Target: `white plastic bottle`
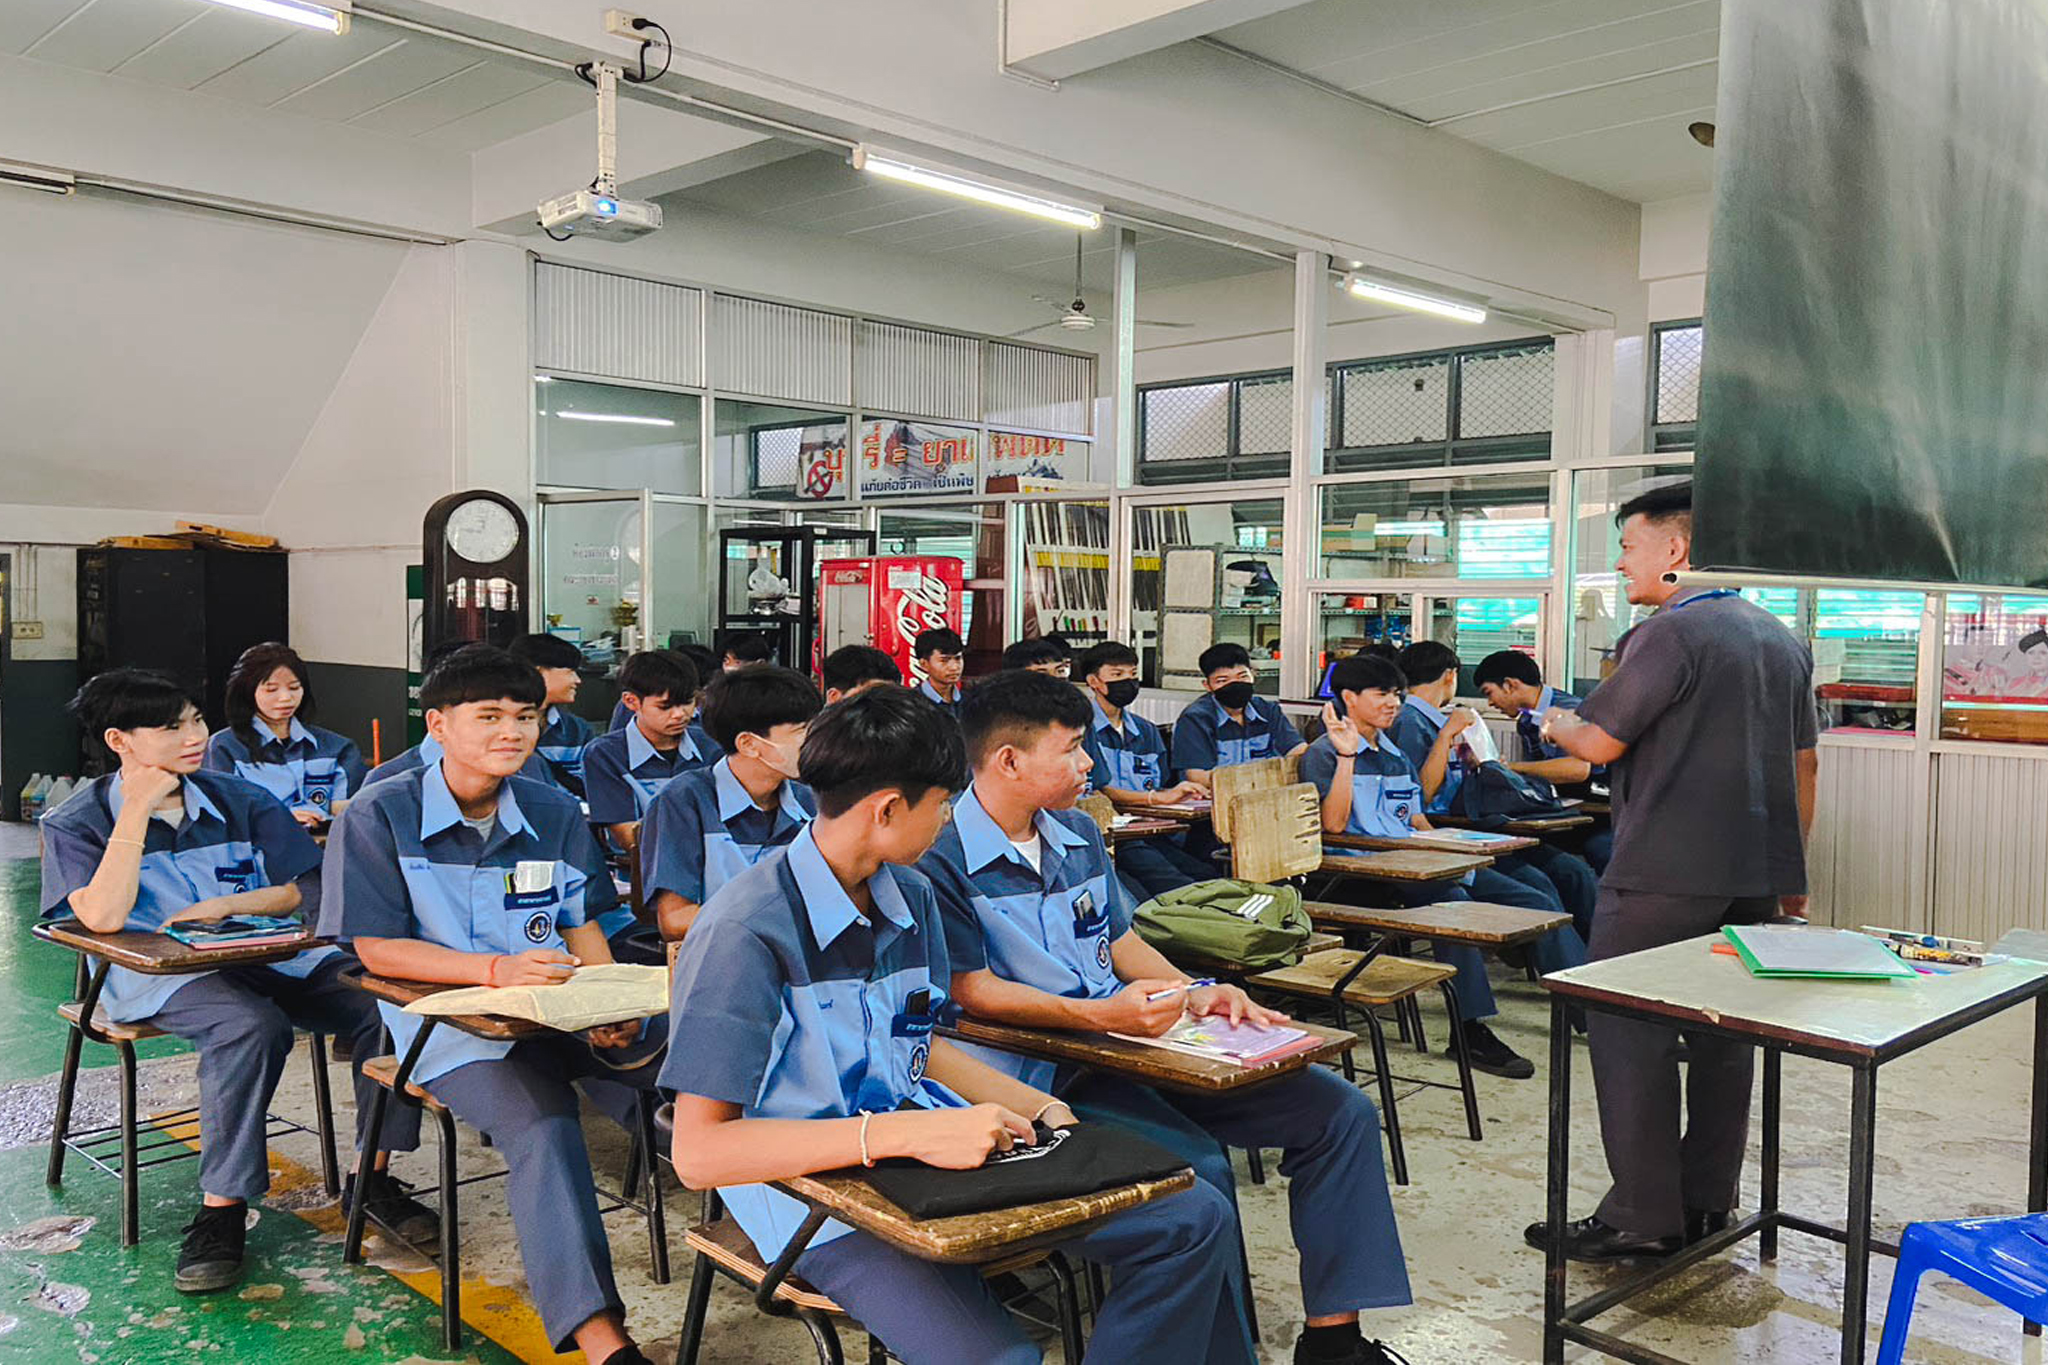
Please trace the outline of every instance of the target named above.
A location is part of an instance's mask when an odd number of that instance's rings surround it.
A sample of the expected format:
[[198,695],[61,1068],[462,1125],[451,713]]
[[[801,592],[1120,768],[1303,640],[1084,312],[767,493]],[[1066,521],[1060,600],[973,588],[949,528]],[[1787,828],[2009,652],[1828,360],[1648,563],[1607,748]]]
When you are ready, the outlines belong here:
[[38,787],[45,779],[45,775],[38,772],[31,775],[19,792],[19,810],[20,818],[25,821],[32,821],[36,818],[35,805],[35,794]]
[[58,778],[53,784],[43,800],[40,813],[46,815],[62,806],[77,790],[78,784],[71,776],[65,775]]

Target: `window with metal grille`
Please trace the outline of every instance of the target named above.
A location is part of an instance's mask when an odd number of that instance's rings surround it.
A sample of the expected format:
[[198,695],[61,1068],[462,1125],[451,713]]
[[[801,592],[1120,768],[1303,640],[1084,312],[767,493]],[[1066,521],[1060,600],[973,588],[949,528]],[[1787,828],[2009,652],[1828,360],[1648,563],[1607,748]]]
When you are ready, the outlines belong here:
[[760,493],[795,490],[800,470],[800,455],[805,429],[802,425],[757,428],[750,433],[752,481],[753,492]]
[[1287,473],[1292,436],[1292,377],[1281,372],[1151,386],[1139,389],[1139,483],[1168,484],[1281,476]]
[[1703,359],[1703,325],[1698,321],[1657,325],[1651,332],[1651,389],[1648,405],[1649,418],[1648,447],[1651,451],[1690,450],[1695,444]]
[[1553,422],[1555,348],[1551,338],[1347,363],[1336,367],[1326,473],[1547,459]]

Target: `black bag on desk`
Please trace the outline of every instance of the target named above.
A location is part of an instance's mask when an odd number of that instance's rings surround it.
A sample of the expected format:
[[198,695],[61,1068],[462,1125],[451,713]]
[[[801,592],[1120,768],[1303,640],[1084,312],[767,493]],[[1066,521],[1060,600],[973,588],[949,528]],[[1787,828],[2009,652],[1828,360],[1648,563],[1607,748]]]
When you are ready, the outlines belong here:
[[1488,761],[1467,773],[1457,795],[1457,813],[1481,828],[1497,828],[1511,820],[1551,818],[1567,815],[1571,812],[1559,801],[1555,789],[1545,780],[1514,771],[1499,761]]
[[974,1213],[1074,1197],[1172,1175],[1188,1167],[1184,1158],[1128,1130],[1110,1124],[1091,1123],[1055,1130],[1040,1122],[1037,1145],[992,1154],[984,1166],[969,1170],[943,1170],[906,1158],[885,1159],[864,1174],[871,1185],[913,1217],[924,1219]]

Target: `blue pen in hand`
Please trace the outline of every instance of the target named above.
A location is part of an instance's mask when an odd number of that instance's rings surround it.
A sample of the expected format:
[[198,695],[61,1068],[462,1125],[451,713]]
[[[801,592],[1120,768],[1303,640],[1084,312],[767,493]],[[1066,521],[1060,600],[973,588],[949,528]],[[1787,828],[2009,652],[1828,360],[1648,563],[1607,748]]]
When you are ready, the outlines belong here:
[[1163,1000],[1175,994],[1218,984],[1215,979],[1205,978],[1193,980],[1161,991],[1149,993],[1145,998],[1148,1003]]

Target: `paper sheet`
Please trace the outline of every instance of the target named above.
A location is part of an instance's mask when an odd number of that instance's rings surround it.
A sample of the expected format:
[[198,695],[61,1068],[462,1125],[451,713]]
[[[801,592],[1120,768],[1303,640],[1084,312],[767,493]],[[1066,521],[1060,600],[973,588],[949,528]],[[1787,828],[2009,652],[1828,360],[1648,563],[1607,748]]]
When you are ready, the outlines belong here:
[[555,985],[511,987],[475,987],[436,993],[406,1005],[406,1012],[418,1015],[481,1015],[526,1020],[567,1032],[663,1014],[669,1006],[667,970],[660,966],[610,963],[581,967],[569,981]]

